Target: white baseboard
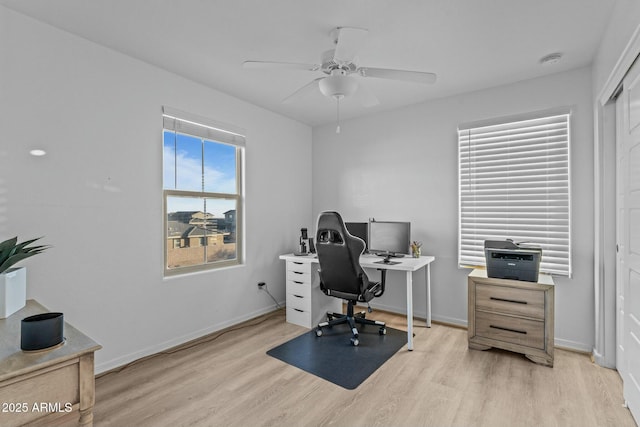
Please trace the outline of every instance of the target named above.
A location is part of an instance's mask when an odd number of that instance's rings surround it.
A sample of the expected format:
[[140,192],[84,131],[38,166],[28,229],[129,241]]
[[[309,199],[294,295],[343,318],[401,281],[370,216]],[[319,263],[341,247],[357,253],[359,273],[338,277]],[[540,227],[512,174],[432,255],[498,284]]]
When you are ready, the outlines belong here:
[[[95,373],[99,374],[110,370],[115,369],[139,359],[167,350],[193,340],[225,329],[270,312],[277,309],[277,305],[274,304],[260,309],[209,327],[162,342],[152,346],[124,355],[114,359],[97,364],[95,368]],[[556,347],[587,353],[591,353],[593,349],[586,344],[560,338],[556,338],[554,343]],[[467,327],[467,320],[437,315],[432,315],[433,321],[465,328]],[[406,315],[406,308],[401,308],[378,303],[371,304],[372,308],[399,314]],[[416,311],[413,317],[426,319],[426,312]],[[285,307],[285,302],[280,300],[279,305]]]
[[583,343],[567,340],[560,338],[555,338],[554,343],[555,347],[565,349],[586,353],[591,354],[593,350],[591,346]]
[[[196,339],[225,329],[262,315],[273,311],[277,309],[276,303],[252,312],[246,313],[233,319],[229,319],[221,323],[210,326],[148,347],[95,365],[95,373],[98,374],[121,367],[136,360],[164,351]],[[279,302],[280,307],[285,307],[285,301]]]

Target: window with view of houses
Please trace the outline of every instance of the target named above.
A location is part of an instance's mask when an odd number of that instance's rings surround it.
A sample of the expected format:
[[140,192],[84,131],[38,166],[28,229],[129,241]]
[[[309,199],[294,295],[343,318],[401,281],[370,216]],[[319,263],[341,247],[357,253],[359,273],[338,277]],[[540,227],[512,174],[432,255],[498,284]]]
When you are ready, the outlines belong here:
[[242,185],[242,156],[244,148],[244,137],[237,132],[228,130],[209,120],[200,118],[164,107],[163,126],[163,173],[165,229],[165,275],[223,267],[241,263],[242,236],[240,222],[243,204]]

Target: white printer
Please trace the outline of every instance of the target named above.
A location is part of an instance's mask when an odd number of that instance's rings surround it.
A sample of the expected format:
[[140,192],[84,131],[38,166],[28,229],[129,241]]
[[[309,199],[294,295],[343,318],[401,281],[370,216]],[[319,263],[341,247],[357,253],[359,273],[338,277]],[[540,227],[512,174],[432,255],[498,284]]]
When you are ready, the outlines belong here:
[[510,240],[501,241],[491,240],[485,240],[484,244],[484,248],[486,260],[487,276],[491,278],[498,278],[537,282],[542,251],[541,247],[517,244]]

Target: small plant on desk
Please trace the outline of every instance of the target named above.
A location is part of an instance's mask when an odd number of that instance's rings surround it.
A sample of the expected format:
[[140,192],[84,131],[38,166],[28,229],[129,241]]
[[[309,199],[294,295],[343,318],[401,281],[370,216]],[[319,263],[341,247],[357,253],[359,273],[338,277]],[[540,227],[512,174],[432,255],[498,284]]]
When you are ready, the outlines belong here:
[[410,246],[411,246],[411,249],[412,255],[414,258],[418,258],[421,256],[421,252],[422,242],[417,241],[413,241]]

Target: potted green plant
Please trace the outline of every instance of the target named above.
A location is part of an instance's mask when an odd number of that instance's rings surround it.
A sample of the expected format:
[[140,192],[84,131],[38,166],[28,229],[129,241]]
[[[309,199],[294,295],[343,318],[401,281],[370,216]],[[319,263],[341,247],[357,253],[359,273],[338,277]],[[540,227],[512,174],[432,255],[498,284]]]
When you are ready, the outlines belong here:
[[24,307],[26,300],[26,269],[23,267],[12,267],[17,263],[32,256],[40,253],[50,247],[47,245],[31,245],[40,238],[33,239],[18,243],[18,238],[14,237],[6,240],[0,243],[0,320],[7,317]]

